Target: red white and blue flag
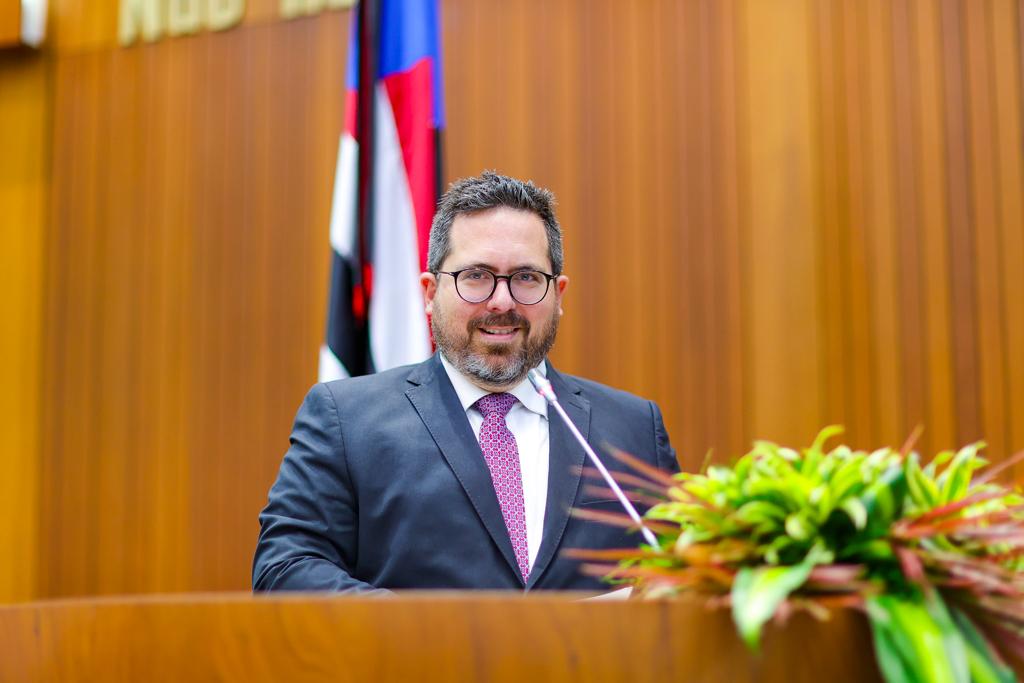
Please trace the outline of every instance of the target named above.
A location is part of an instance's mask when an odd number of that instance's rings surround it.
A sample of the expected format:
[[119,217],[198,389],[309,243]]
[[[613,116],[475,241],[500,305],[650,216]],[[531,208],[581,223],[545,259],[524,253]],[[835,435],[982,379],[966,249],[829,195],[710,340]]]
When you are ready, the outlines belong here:
[[431,342],[418,281],[426,263],[429,230],[440,187],[440,133],[443,123],[437,0],[362,0],[354,11],[348,65],[345,127],[340,140],[334,188],[330,228],[333,261],[326,342],[320,353],[320,381],[365,374],[423,360],[431,354]]

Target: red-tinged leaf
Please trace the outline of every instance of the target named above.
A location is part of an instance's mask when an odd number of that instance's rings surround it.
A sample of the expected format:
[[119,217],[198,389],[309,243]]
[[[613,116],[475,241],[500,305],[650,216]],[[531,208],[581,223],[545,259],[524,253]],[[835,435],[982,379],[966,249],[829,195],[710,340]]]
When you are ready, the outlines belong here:
[[693,570],[699,573],[705,578],[725,588],[731,587],[735,577],[735,573],[723,567],[711,565],[700,567],[694,567]]
[[[668,500],[665,487],[658,483],[628,473],[620,472],[614,472],[613,477],[618,484],[623,487],[633,487],[642,491],[647,494],[659,496],[661,501]],[[590,467],[584,467],[579,469],[582,476],[588,479],[604,481],[603,477],[597,468]]]
[[1019,600],[1010,600],[997,598],[985,597],[975,603],[978,608],[1016,625],[1021,628],[1024,628],[1024,607]]
[[865,593],[862,592],[839,595],[813,596],[805,596],[801,598],[802,600],[811,601],[828,610],[849,609],[861,609],[864,605]]
[[816,566],[812,569],[807,581],[819,584],[843,584],[855,581],[863,576],[865,569],[865,565],[859,564],[832,564],[830,565],[820,565]]
[[[638,528],[636,524],[628,514],[597,510],[592,510],[584,508],[572,508],[570,513],[573,517],[602,523],[623,528]],[[644,525],[654,533],[663,535],[678,534],[680,527],[669,524],[645,520]]]
[[794,611],[794,605],[792,600],[784,600],[777,607],[771,619],[776,626],[783,627],[786,623],[791,615]]
[[949,576],[940,576],[937,580],[950,581],[952,585],[960,585],[977,594],[993,592],[1003,595],[1020,595],[1024,600],[1024,589],[1018,577],[1000,565],[977,558],[954,559],[947,554],[940,558],[925,556],[930,568],[929,574],[934,575],[937,570],[943,572]]
[[744,540],[732,538],[725,538],[713,543],[694,543],[683,545],[677,545],[674,551],[675,555],[691,565],[720,565],[731,563],[741,562],[756,553],[756,546]]
[[705,602],[705,606],[708,610],[727,609],[731,608],[732,598],[730,593],[725,593],[720,595],[716,595],[708,598]]
[[612,446],[606,445],[605,447],[615,459],[631,467],[644,475],[654,482],[658,482],[667,487],[675,486],[678,483],[670,473],[653,466],[619,449]]
[[584,563],[579,565],[579,572],[586,575],[613,579],[617,579],[628,578],[627,570],[617,564],[593,563]]
[[1004,567],[985,561],[984,557],[976,557],[944,551],[928,550],[922,558],[928,562],[945,567],[965,566],[996,576],[1004,580],[1011,581],[1014,575]]
[[713,451],[714,450],[710,449],[706,452],[701,464],[697,472],[702,475],[706,475],[707,471],[710,466],[713,459]]
[[924,430],[923,425],[919,423],[908,436],[900,450],[900,455],[905,459],[909,454],[921,436]]
[[908,526],[930,522],[947,517],[975,504],[1004,497],[1010,492],[1002,490],[1000,491],[989,491],[976,493],[959,500],[935,508],[917,517],[904,521]]
[[1016,662],[1016,669],[1021,670],[1024,665],[1024,636],[1000,623],[1000,621],[984,614],[972,613],[975,618],[975,622],[978,627],[996,647],[1003,656]]
[[648,566],[634,566],[624,567],[616,565],[585,563],[580,566],[580,571],[586,574],[594,576],[604,576],[614,579],[636,579],[653,580],[663,584],[669,584],[681,586],[695,586],[708,582],[726,590],[732,585],[733,575],[724,570],[706,567],[694,568],[689,568],[681,570],[664,567]]
[[970,588],[971,590],[982,589],[986,591],[997,595],[1016,596],[1021,593],[1005,581],[993,576],[989,572],[978,571],[977,569],[963,565],[950,567],[950,572],[957,577],[971,579],[974,585]]
[[996,563],[1004,563],[1022,556],[1024,556],[1024,545],[1022,545],[1009,551],[1001,553],[988,555],[980,558],[986,561]]
[[[788,607],[790,607],[792,612],[801,611],[806,612],[819,621],[827,621],[830,617],[830,609],[824,605],[820,601],[799,597],[792,597],[783,603]],[[779,616],[777,610],[776,616]]]
[[981,539],[993,542],[1001,542],[1015,544],[1024,543],[1024,528],[1017,526],[1002,525],[988,528],[973,529],[967,528],[957,530],[953,535],[964,538]]
[[574,559],[619,561],[629,559],[650,559],[665,558],[664,554],[653,551],[636,548],[594,549],[570,548],[561,551],[559,556]]
[[933,584],[941,588],[958,589],[970,589],[975,587],[976,583],[968,578],[942,577],[936,577],[932,576],[930,579]]
[[[627,499],[632,502],[650,507],[665,501],[664,500],[645,495],[636,491],[624,490],[623,492]],[[603,498],[614,501],[618,500],[614,491],[610,488],[591,485],[586,485],[583,490],[594,497]]]
[[893,548],[900,563],[901,569],[906,578],[913,583],[923,586],[927,585],[927,580],[923,563],[919,557],[911,550],[903,546],[898,545]]
[[927,523],[911,522],[894,530],[894,535],[904,538],[923,538],[938,535],[949,535],[955,533],[961,533],[965,527],[968,531],[972,527],[980,529],[988,529],[997,528],[989,525],[1012,523],[1008,528],[1013,528],[1024,532],[1024,526],[1012,525],[1024,510],[1024,504],[979,515],[946,519],[933,523]]
[[845,584],[824,584],[808,581],[804,585],[801,589],[802,594],[809,596],[818,596],[822,597],[831,596],[860,595],[871,594],[874,584],[869,581],[856,581]]
[[1022,450],[988,469],[984,472],[974,479],[974,484],[978,485],[986,483],[992,480],[1001,473],[1012,467],[1018,463],[1024,461],[1024,450]]
[[724,568],[711,565],[691,567],[681,569],[666,567],[644,566],[633,566],[621,568],[626,576],[635,577],[653,576],[659,579],[677,576],[684,577],[689,584],[696,584],[707,581],[727,589],[731,587],[734,579],[734,573]]

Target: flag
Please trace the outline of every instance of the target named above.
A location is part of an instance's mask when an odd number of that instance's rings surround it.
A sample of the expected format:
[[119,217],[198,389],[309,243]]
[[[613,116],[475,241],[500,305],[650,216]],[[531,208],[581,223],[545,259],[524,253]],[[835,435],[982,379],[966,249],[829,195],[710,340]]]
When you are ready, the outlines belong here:
[[431,342],[419,284],[419,274],[425,270],[430,225],[440,188],[440,132],[443,128],[437,0],[362,0],[354,10],[346,80],[345,125],[339,144],[330,223],[330,238],[333,256],[326,341],[320,352],[320,381],[365,374],[423,360],[431,354]]

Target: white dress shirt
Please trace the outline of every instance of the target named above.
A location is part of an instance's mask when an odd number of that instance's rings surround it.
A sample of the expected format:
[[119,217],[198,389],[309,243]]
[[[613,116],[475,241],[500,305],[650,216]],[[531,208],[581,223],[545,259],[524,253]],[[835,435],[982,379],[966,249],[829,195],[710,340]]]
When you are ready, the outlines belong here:
[[[542,539],[548,485],[549,455],[549,440],[547,404],[544,398],[535,391],[528,379],[524,380],[507,391],[518,399],[506,417],[506,423],[515,438],[519,456],[523,489],[529,565],[533,567]],[[442,353],[440,359],[453,385],[477,439],[483,422],[483,416],[473,405],[488,392],[475,385],[451,364]],[[536,368],[546,377],[546,363],[542,361]]]

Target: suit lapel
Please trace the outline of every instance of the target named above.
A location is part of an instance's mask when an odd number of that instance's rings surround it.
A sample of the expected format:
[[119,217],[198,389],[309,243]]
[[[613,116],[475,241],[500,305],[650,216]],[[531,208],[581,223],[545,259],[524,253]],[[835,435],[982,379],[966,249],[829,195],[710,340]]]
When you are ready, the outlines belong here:
[[516,576],[521,578],[518,566],[486,463],[464,410],[437,354],[422,364],[410,375],[408,381],[414,384],[406,393],[465,492],[483,524]]
[[[569,517],[569,511],[575,502],[581,478],[581,470],[586,456],[584,451],[554,408],[548,406],[549,452],[548,493],[547,499],[542,543],[530,574],[528,588],[534,587],[557,554]],[[561,405],[585,438],[589,440],[590,414],[590,403],[581,393],[580,386],[556,372],[548,363],[548,377]]]

